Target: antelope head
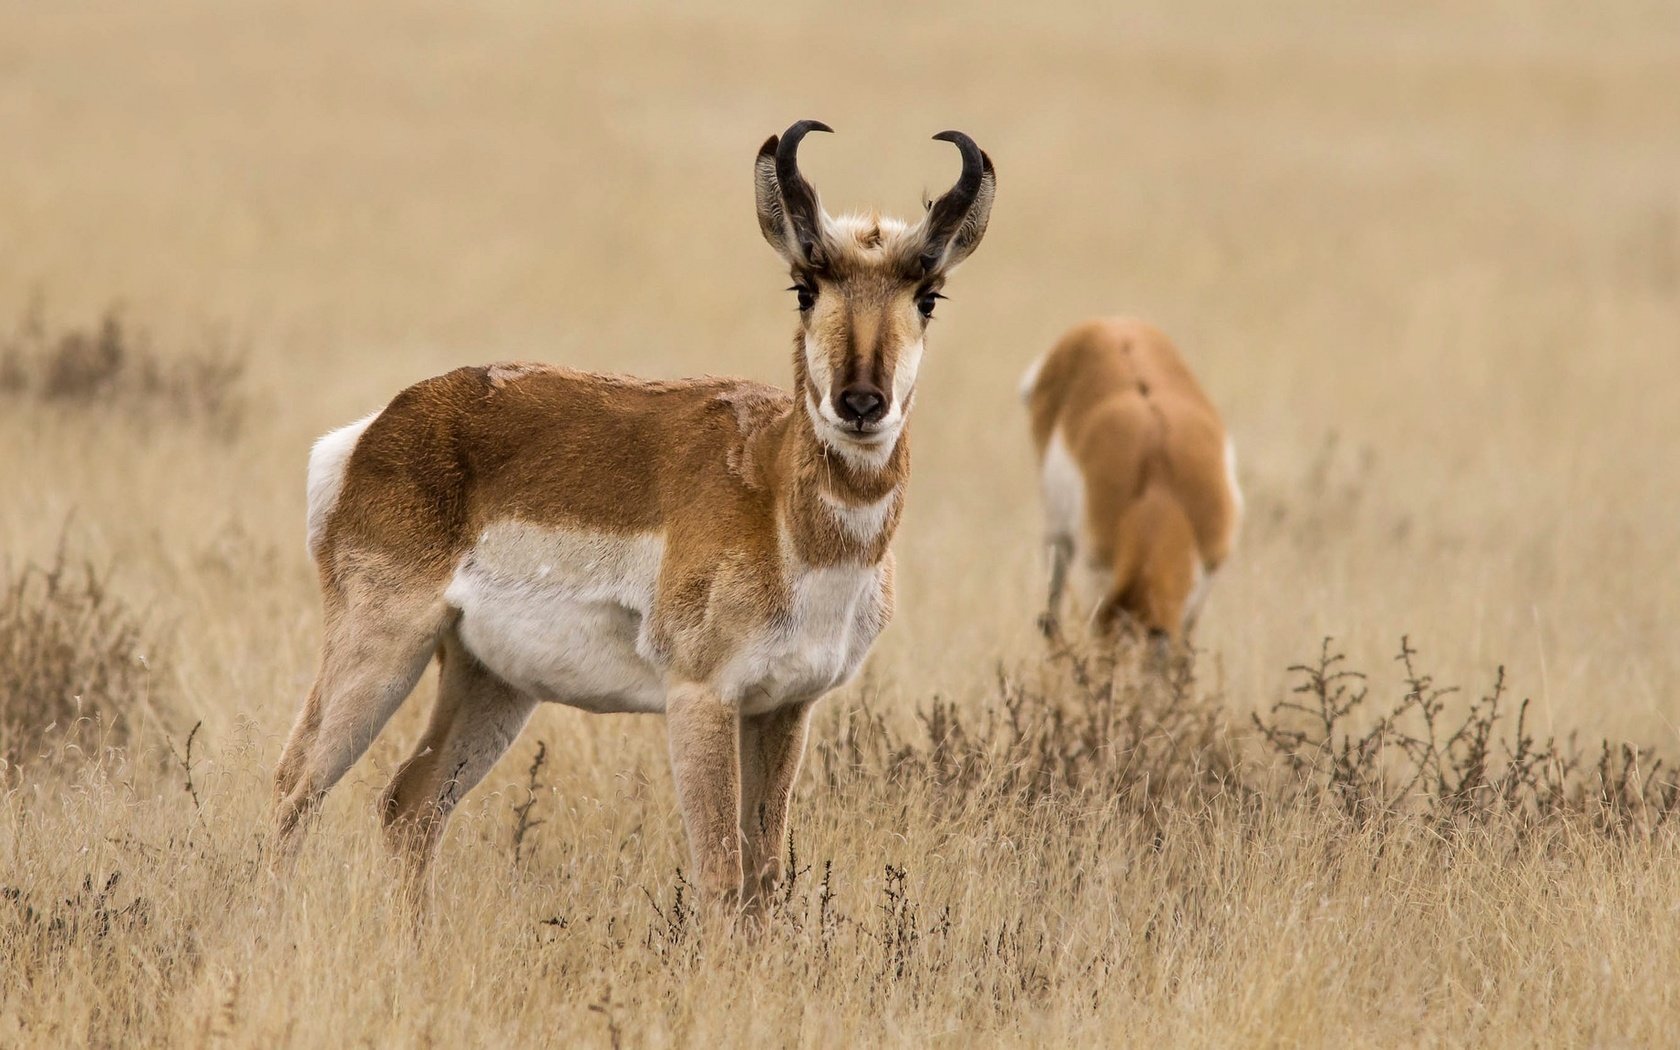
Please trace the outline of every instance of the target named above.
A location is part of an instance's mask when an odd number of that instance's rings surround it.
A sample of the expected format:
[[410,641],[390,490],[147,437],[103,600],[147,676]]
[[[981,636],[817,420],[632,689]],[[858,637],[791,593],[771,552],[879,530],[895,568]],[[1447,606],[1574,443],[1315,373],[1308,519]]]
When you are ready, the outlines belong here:
[[802,120],[764,143],[755,161],[756,210],[763,235],[790,267],[800,317],[794,357],[797,385],[820,441],[839,449],[891,451],[912,403],[926,333],[948,273],[975,250],[985,231],[995,191],[995,174],[991,160],[965,133],[946,130],[933,138],[953,143],[962,155],[963,169],[954,187],[928,206],[917,225],[874,215],[828,216],[797,164],[797,150],[807,132],[833,130],[818,121]]

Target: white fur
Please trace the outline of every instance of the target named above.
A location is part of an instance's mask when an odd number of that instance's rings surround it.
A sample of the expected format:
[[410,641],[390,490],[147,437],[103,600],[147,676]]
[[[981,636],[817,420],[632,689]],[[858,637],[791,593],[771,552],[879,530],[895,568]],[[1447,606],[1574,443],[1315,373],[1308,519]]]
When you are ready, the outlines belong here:
[[1075,607],[1094,617],[1099,603],[1113,585],[1112,566],[1088,560],[1091,549],[1086,537],[1085,520],[1087,494],[1085,478],[1059,429],[1052,433],[1040,465],[1040,480],[1046,519],[1046,540],[1053,544],[1064,539],[1069,545],[1067,585]]
[[1187,630],[1197,621],[1211,586],[1213,575],[1206,570],[1199,553],[1192,549],[1190,553],[1193,584],[1185,605],[1181,628]]
[[664,677],[646,637],[664,545],[661,534],[622,535],[572,528],[551,529],[509,521],[488,528],[461,563],[445,594],[446,601],[461,612],[458,632],[465,647],[492,672],[532,696],[594,711],[663,711],[665,701]]
[[900,427],[887,431],[878,430],[866,435],[859,435],[829,421],[823,410],[813,397],[806,396],[806,407],[818,439],[826,449],[840,456],[853,468],[870,472],[878,472],[883,469],[896,446]]
[[[792,584],[791,612],[784,623],[770,625],[748,640],[722,670],[717,683],[723,698],[737,705],[743,714],[759,714],[791,702],[810,700],[848,681],[856,672],[884,624],[879,603],[882,573],[879,565],[814,568],[802,566],[785,554]],[[783,536],[783,552],[791,551],[791,542]]]
[[855,506],[847,504],[826,492],[821,493],[821,499],[843,531],[857,542],[866,543],[876,538],[884,527],[897,493],[896,486],[885,495],[876,501]]
[[882,430],[891,429],[895,434],[902,427],[914,390],[924,353],[925,344],[921,339],[901,349],[895,369],[892,385],[892,402],[879,424]]
[[[461,613],[457,629],[463,645],[494,674],[533,697],[597,712],[664,712],[669,668],[649,639],[655,594],[664,553],[662,534],[622,535],[577,528],[549,528],[507,521],[486,529],[457,569],[444,598]],[[793,596],[788,617],[747,637],[712,682],[724,699],[750,714],[813,698],[851,678],[883,625],[880,603],[881,569],[878,565],[815,569],[798,564],[787,537],[782,538],[783,568]]]
[[813,397],[807,391],[806,408],[819,439],[857,468],[878,471],[884,466],[895,448],[904,424],[923,355],[924,343],[920,339],[903,349],[892,383],[891,401],[886,412],[869,432],[861,434],[846,424],[833,407],[833,373],[824,354],[807,339],[802,342],[808,372],[814,387],[823,396]]
[[1228,436],[1224,448],[1224,463],[1227,481],[1233,505],[1233,514],[1230,539],[1233,544],[1240,529],[1245,507],[1244,497],[1237,479],[1234,445]]
[[837,216],[822,215],[826,234],[832,239],[856,243],[862,241],[864,232],[873,232],[871,239],[880,244],[901,240],[910,225],[896,217],[868,212],[847,212]]
[[802,338],[802,344],[807,370],[813,387],[822,394],[822,402],[819,408],[820,417],[835,427],[841,426],[841,420],[828,403],[833,391],[833,372],[826,355],[807,338]]
[[323,435],[312,446],[308,461],[307,484],[306,548],[312,556],[316,554],[327,523],[337,503],[342,490],[347,464],[362,434],[380,413],[374,412],[357,421]]
[[1023,374],[1019,382],[1018,391],[1020,398],[1024,402],[1029,400],[1036,388],[1043,367],[1049,355],[1048,351],[1041,354],[1031,363]]
[[1078,545],[1082,539],[1086,497],[1086,488],[1084,476],[1071,454],[1059,429],[1051,435],[1041,465],[1041,484],[1047,523],[1047,532],[1050,538],[1068,538]]

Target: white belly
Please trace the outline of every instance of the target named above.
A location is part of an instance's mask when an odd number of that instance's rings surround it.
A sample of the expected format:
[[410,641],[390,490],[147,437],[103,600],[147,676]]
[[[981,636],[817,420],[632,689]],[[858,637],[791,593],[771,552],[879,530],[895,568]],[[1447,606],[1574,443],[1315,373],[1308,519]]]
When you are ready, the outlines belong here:
[[665,669],[655,661],[646,635],[664,543],[658,534],[619,535],[506,523],[488,528],[458,568],[444,597],[461,612],[457,630],[463,645],[494,674],[531,696],[599,712],[644,712],[665,710]]
[[[659,534],[620,535],[507,523],[488,528],[457,569],[444,598],[461,613],[456,630],[464,646],[494,674],[530,696],[598,712],[661,712],[665,709],[668,665],[651,644],[650,619],[665,545]],[[747,715],[814,698],[851,678],[885,623],[880,566],[792,570],[792,595],[787,614],[740,641],[710,684]]]

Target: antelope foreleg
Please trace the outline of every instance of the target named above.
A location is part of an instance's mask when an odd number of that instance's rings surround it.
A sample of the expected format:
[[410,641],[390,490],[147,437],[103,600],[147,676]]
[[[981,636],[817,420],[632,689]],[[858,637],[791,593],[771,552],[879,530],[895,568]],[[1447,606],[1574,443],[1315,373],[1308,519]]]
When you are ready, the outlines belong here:
[[667,724],[673,775],[698,885],[706,897],[732,910],[737,906],[742,885],[742,845],[738,817],[740,804],[739,717],[736,708],[707,686],[687,682],[672,689],[667,700]]

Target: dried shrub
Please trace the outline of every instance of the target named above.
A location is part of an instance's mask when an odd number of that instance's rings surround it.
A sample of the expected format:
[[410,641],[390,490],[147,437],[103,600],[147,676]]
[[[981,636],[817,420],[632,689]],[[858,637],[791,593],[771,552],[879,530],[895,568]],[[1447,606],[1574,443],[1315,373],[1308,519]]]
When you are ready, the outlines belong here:
[[[1385,704],[1327,638],[1314,661],[1290,668],[1297,680],[1291,692],[1245,728],[1236,724],[1221,696],[1202,688],[1186,660],[1162,673],[1147,669],[1140,651],[1111,654],[1075,645],[1056,646],[1043,664],[1015,673],[998,670],[996,702],[976,711],[936,698],[916,713],[918,732],[898,731],[867,699],[834,734],[813,738],[812,763],[828,791],[876,791],[902,799],[914,788],[934,805],[985,811],[1057,801],[1102,801],[1102,820],[1119,810],[1154,824],[1167,809],[1264,801],[1270,806],[1325,808],[1355,822],[1417,820],[1439,833],[1498,821],[1521,833],[1579,825],[1612,835],[1647,833],[1680,813],[1680,775],[1650,750],[1607,740],[1589,746],[1574,735],[1561,739],[1534,731],[1528,701],[1513,702],[1502,666],[1487,691],[1468,703],[1424,669],[1410,639],[1401,639],[1397,694]],[[1094,811],[1074,804],[1069,813]]]
[[115,307],[107,310],[94,325],[52,330],[39,304],[32,305],[17,328],[0,343],[0,399],[25,400],[76,411],[122,412],[142,425],[191,423],[202,426],[225,441],[237,436],[246,413],[242,386],[245,370],[244,356],[219,339],[208,339],[203,346],[164,354],[156,348],[147,334],[130,326]]
[[51,904],[38,906],[26,891],[15,887],[0,886],[0,899],[13,909],[0,926],[13,938],[23,933],[36,939],[42,953],[62,952],[84,939],[99,942],[147,923],[149,907],[146,899],[134,897],[119,905],[115,902],[115,892],[122,874],[114,870],[109,876],[97,882],[91,874],[85,876],[75,893]]
[[[190,923],[157,921],[154,900],[140,892],[148,872],[129,877],[119,868],[104,874],[85,872],[69,885],[50,890],[38,877],[30,889],[0,882],[0,955],[10,987],[26,995],[45,999],[68,974],[79,971],[98,987],[117,988],[134,981],[134,967],[141,966],[159,989],[178,987],[198,974],[202,957]],[[98,1046],[128,1045],[137,1029],[157,1026],[173,1004],[168,994],[114,997],[108,1009],[95,1010],[77,1036],[38,1031],[36,1042]]]
[[48,731],[56,729],[68,735],[87,723],[97,724],[106,741],[120,745],[129,739],[139,707],[152,703],[153,675],[143,616],[107,587],[107,578],[87,563],[72,560],[62,542],[50,565],[27,564],[19,571],[5,570],[0,598],[0,759],[14,769],[39,750]]
[[1452,714],[1448,702],[1458,689],[1441,685],[1419,663],[1419,652],[1403,637],[1396,661],[1403,670],[1400,696],[1384,706],[1373,697],[1365,675],[1347,668],[1345,656],[1326,638],[1315,661],[1290,668],[1298,679],[1290,696],[1275,703],[1265,717],[1254,715],[1254,725],[1267,748],[1290,772],[1296,799],[1324,800],[1356,820],[1383,820],[1405,815],[1424,820],[1442,831],[1499,820],[1529,832],[1571,820],[1611,834],[1647,831],[1673,818],[1680,805],[1680,782],[1662,759],[1645,749],[1603,740],[1594,753],[1575,738],[1537,737],[1529,724],[1527,699],[1512,707],[1502,666],[1488,691]]
[[1078,644],[1060,644],[1043,664],[1015,672],[997,669],[995,701],[977,712],[937,697],[916,713],[917,731],[909,737],[894,728],[868,699],[847,718],[839,733],[814,737],[811,762],[829,791],[881,790],[904,799],[914,787],[934,805],[996,811],[1000,807],[1030,807],[1057,800],[1100,802],[1106,817],[1114,817],[1116,803],[1130,814],[1151,814],[1168,805],[1242,796],[1241,754],[1220,697],[1201,688],[1187,660],[1163,674],[1146,671],[1143,648],[1116,653]]

